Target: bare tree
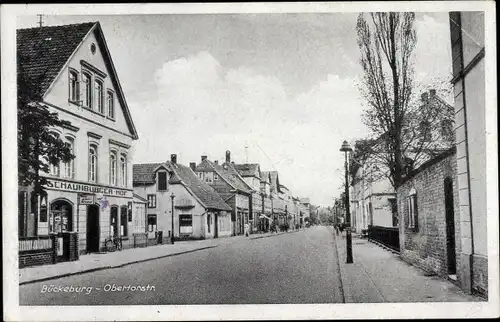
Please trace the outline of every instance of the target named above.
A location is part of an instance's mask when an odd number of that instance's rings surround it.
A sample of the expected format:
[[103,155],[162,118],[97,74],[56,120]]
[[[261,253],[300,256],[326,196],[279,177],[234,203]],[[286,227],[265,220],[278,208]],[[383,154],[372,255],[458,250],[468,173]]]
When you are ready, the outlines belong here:
[[[360,88],[361,93],[368,104],[363,116],[363,121],[373,134],[375,139],[368,149],[372,160],[379,164],[380,175],[388,178],[395,190],[399,187],[406,173],[412,170],[415,165],[436,151],[442,151],[451,145],[442,143],[446,140],[432,139],[432,135],[437,133],[441,139],[443,126],[449,128],[449,122],[453,122],[452,107],[436,95],[436,91],[432,89],[427,101],[418,99],[416,92],[425,88],[414,81],[413,53],[417,40],[414,25],[415,13],[371,13],[367,20],[364,14],[359,14],[357,22],[357,38],[361,56],[361,64],[363,71],[363,78]],[[442,92],[444,82],[436,82],[440,84],[427,84],[433,88],[437,87]]]

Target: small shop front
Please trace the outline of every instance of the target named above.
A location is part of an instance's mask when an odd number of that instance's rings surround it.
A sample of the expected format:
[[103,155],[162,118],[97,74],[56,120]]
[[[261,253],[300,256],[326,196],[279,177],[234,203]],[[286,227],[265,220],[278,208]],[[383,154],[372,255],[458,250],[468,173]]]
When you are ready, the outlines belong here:
[[134,233],[132,217],[133,193],[132,189],[120,188],[95,184],[51,178],[47,178],[46,188],[46,195],[41,197],[37,231],[39,236],[71,232],[77,233],[78,239],[78,254],[97,252],[104,250],[105,239],[112,236],[119,236],[125,240]]

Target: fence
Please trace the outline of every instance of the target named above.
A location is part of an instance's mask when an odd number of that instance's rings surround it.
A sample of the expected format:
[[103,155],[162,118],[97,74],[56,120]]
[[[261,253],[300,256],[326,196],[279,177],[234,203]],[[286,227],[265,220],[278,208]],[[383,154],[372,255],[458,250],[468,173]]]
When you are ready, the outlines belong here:
[[373,240],[378,242],[394,250],[398,251],[400,250],[399,239],[399,228],[395,227],[368,226],[368,240]]
[[78,237],[76,233],[60,233],[47,236],[31,237],[23,237],[19,238],[19,268],[30,266],[59,263],[58,262],[78,260]]

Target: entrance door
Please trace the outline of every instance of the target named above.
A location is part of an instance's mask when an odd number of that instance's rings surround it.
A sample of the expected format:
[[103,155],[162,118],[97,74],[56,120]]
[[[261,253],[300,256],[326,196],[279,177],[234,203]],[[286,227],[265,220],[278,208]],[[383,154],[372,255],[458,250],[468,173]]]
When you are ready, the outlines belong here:
[[87,253],[95,252],[99,251],[100,230],[99,225],[99,207],[96,205],[88,205],[87,208]]
[[445,206],[446,216],[446,235],[447,257],[448,274],[452,275],[456,273],[456,261],[455,238],[454,202],[453,197],[453,183],[452,178],[448,177],[444,181]]
[[214,238],[218,238],[218,229],[219,231],[218,224],[218,219],[219,217],[217,212],[215,212],[214,215]]

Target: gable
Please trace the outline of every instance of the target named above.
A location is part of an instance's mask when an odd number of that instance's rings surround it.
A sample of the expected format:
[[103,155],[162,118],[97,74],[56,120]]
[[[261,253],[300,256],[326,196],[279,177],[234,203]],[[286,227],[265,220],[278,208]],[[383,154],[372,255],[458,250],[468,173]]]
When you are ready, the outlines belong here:
[[[60,70],[50,86],[48,88],[43,97],[44,101],[50,104],[58,107],[65,111],[84,117],[92,122],[115,130],[133,139],[137,139],[137,133],[134,125],[120,84],[108,49],[99,23],[97,22],[87,35],[83,38],[78,46]],[[70,70],[74,71],[78,74],[80,90],[79,100],[83,101],[85,97],[84,86],[82,78],[84,70],[91,75],[92,81],[91,87],[93,92],[93,106],[92,110],[83,107],[81,102],[75,104],[69,101],[69,76]],[[104,115],[97,113],[95,89],[95,80],[100,79],[103,84],[103,105]],[[107,97],[108,91],[113,95],[114,114],[114,118],[108,117],[107,108],[108,110]]]

